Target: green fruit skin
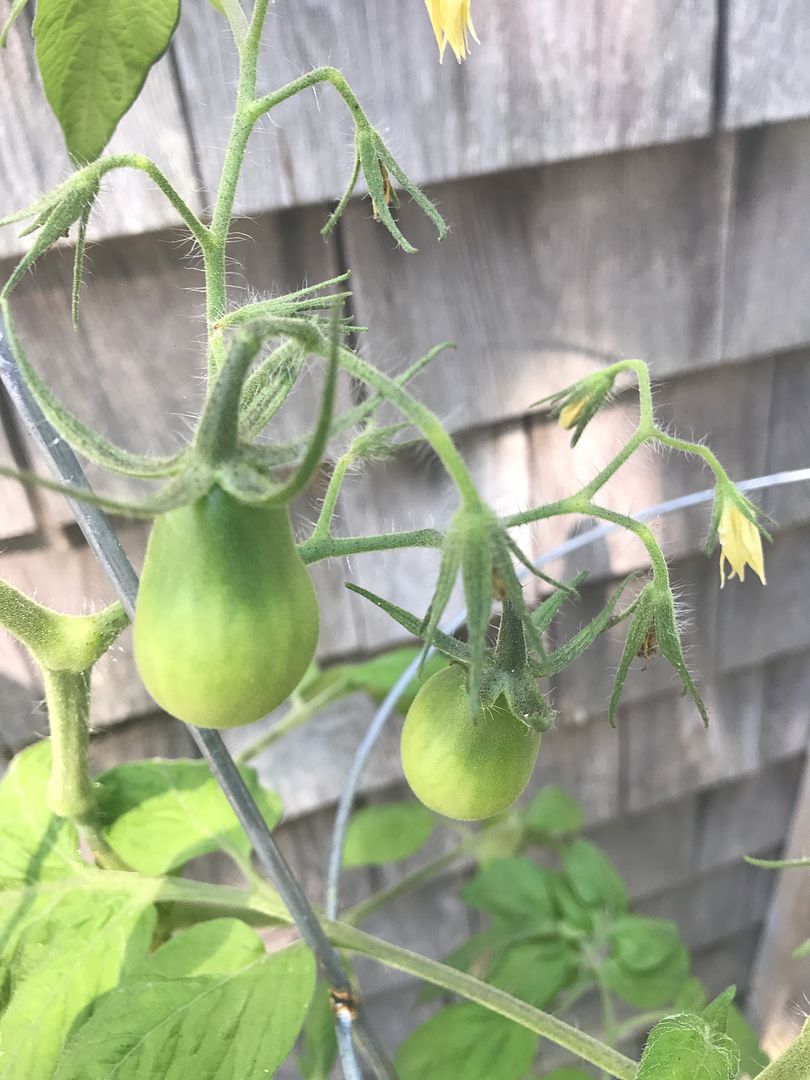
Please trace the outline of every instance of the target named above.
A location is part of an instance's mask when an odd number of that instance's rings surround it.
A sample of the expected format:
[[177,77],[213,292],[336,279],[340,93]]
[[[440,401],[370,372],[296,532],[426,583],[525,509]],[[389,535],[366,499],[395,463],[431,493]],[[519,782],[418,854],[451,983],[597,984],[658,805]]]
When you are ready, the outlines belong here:
[[160,707],[187,723],[206,728],[228,728],[248,724],[266,715],[286,699],[299,682],[313,658],[319,634],[319,612],[313,584],[295,546],[287,507],[267,508],[245,505],[216,487],[196,502],[156,518],[147,548],[134,619],[135,662],[145,686]]
[[501,696],[490,708],[482,708],[476,720],[471,719],[465,672],[460,667],[453,665],[431,677],[418,692],[408,712],[401,736],[401,756],[405,776],[416,797],[433,811],[456,820],[483,820],[507,808],[523,791],[533,770],[540,744],[540,734],[531,730],[510,711]]

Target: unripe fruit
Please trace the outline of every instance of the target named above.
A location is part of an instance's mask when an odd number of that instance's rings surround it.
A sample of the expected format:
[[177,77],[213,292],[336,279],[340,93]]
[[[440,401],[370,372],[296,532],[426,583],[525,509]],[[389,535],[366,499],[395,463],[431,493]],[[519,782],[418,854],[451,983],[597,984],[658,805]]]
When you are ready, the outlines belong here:
[[204,728],[227,728],[248,724],[266,715],[284,701],[299,682],[315,654],[319,628],[319,613],[313,585],[295,546],[287,507],[265,508],[243,504],[216,486],[202,499],[156,518],[148,544],[134,619],[135,662],[144,684],[158,705],[181,720]]
[[521,722],[508,708],[502,696],[490,707],[482,707],[476,719],[471,719],[465,672],[458,665],[451,665],[430,678],[419,691],[407,715],[401,737],[401,755],[405,776],[415,795],[429,808],[447,817],[459,820],[479,820],[487,818],[507,808],[523,791],[533,770],[540,744],[540,735]]

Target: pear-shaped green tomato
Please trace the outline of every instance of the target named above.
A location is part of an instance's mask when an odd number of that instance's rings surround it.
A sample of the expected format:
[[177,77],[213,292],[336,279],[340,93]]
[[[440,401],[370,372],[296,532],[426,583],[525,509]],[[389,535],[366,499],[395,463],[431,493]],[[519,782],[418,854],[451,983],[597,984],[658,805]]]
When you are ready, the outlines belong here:
[[216,487],[197,502],[157,517],[150,535],[135,612],[134,628],[135,662],[145,686],[159,706],[183,721],[205,728],[227,728],[248,724],[267,714],[284,701],[299,682],[313,658],[319,631],[319,613],[313,585],[295,546],[287,509],[248,506]]
[[465,672],[458,665],[451,665],[431,677],[418,692],[408,712],[401,736],[401,754],[405,777],[417,798],[435,812],[456,820],[479,820],[487,818],[507,808],[523,791],[533,770],[540,744],[540,734],[530,729],[509,710],[502,696],[491,708],[482,707],[476,719],[471,719]]

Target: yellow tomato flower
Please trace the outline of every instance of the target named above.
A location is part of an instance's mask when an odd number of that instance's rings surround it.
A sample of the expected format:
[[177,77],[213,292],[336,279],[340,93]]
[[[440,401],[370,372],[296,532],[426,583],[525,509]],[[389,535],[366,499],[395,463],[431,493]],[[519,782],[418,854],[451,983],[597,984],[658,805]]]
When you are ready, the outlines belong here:
[[573,428],[582,414],[589,400],[588,396],[584,396],[566,404],[560,411],[559,418],[560,426],[565,429]]
[[726,500],[721,514],[718,531],[721,548],[720,559],[721,589],[725,582],[725,564],[727,560],[731,567],[729,578],[737,576],[740,581],[744,580],[746,566],[749,564],[764,585],[766,583],[761,535],[757,527],[731,500]]
[[470,36],[477,42],[479,41],[472,22],[470,10],[471,0],[425,0],[426,5],[440,51],[440,57],[442,61],[448,43],[460,63],[468,54]]

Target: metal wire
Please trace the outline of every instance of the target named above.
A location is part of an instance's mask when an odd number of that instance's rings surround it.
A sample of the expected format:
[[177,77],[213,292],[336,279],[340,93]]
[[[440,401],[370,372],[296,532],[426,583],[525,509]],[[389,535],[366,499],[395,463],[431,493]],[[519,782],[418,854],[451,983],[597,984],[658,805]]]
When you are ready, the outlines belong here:
[[[332,988],[351,992],[351,986],[339,956],[329,942],[303,891],[281,852],[218,731],[186,726],[228,800],[251,843],[260,865],[281,896],[303,939],[315,954]],[[7,344],[4,325],[0,320],[0,378],[28,432],[45,456],[55,477],[62,483],[88,488],[87,478],[70,446],[63,440],[44,416],[25,383]],[[97,507],[69,498],[70,506],[80,528],[129,615],[133,616],[138,586],[137,576],[104,512]],[[356,1020],[357,1034],[368,1055],[374,1059],[376,1071],[386,1080],[393,1080],[395,1074],[380,1043],[361,1010]],[[346,1080],[357,1080],[361,1076],[351,1036],[352,1020],[348,1016],[343,1023],[344,1030],[341,1055]]]
[[[418,656],[404,671],[377,709],[356,751],[338,802],[329,853],[325,910],[330,919],[337,918],[339,907],[339,892],[345,835],[358,787],[370,756],[399,699],[419,670]],[[538,557],[533,563],[538,568],[590,544],[618,530],[620,526],[606,523],[584,531]],[[714,497],[714,487],[665,501],[646,508],[630,516],[641,521],[711,501]],[[742,481],[736,486],[743,491],[752,491],[810,480],[810,468],[780,472]],[[465,608],[449,620],[441,629],[451,635],[462,626],[466,618]],[[525,579],[529,574],[529,570],[519,567],[518,576]]]

